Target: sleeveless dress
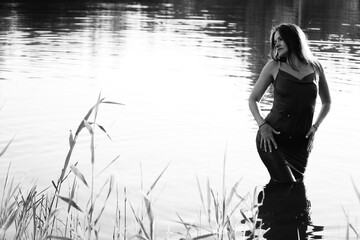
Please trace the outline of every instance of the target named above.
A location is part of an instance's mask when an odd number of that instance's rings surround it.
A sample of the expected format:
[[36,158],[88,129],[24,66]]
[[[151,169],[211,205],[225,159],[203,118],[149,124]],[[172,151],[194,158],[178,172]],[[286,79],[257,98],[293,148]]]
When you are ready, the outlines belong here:
[[260,148],[260,130],[257,134],[256,140],[258,152],[263,162],[267,168],[272,179],[281,182],[286,182],[303,179],[303,175],[306,167],[309,155],[307,148],[309,139],[305,137],[307,133],[312,125],[318,89],[318,81],[316,72],[311,73],[300,79],[282,70],[279,63],[279,71],[273,83],[274,89],[274,97],[273,106],[270,112],[265,119],[265,122],[280,133],[279,135],[273,134],[278,147],[271,152],[265,152],[263,148]]

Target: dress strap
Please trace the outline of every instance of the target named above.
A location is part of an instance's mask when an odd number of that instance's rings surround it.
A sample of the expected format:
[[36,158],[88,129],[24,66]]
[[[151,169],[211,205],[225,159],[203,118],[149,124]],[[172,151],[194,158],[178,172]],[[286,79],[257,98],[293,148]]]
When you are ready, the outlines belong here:
[[277,78],[277,77],[279,74],[280,69],[281,65],[281,61],[278,61],[278,67],[276,75],[273,81],[274,86]]

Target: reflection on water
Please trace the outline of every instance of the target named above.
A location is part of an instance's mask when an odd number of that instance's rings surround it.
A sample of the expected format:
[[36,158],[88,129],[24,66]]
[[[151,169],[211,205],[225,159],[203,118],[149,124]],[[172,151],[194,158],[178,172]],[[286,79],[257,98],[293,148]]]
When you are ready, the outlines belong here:
[[299,183],[291,183],[287,184],[270,181],[264,188],[264,189],[259,195],[259,202],[263,204],[259,208],[259,217],[262,221],[262,229],[267,230],[263,237],[269,240],[277,240],[282,239],[293,240],[320,239],[322,238],[321,233],[324,227],[312,225],[310,213],[311,202],[307,199],[305,186],[303,182]]
[[[195,175],[206,175],[216,183],[225,149],[227,153],[228,186],[244,175],[243,187],[248,190],[267,181],[268,174],[257,154],[255,143],[256,126],[248,108],[247,97],[268,58],[269,33],[272,26],[282,22],[298,23],[309,37],[311,47],[325,68],[333,99],[333,109],[318,134],[307,172],[306,180],[316,222],[325,226],[325,232],[333,238],[343,235],[344,228],[340,227],[343,213],[338,204],[353,198],[353,188],[347,183],[349,172],[358,177],[358,158],[360,154],[357,141],[360,131],[358,110],[360,86],[359,76],[360,60],[360,0],[329,1],[325,0],[153,0],[149,1],[95,0],[64,0],[52,1],[0,0],[0,146],[4,146],[15,134],[15,140],[0,161],[0,180],[10,163],[17,178],[36,179],[42,185],[48,186],[61,169],[68,147],[68,133],[83,117],[100,92],[108,99],[126,104],[122,109],[101,109],[99,123],[106,128],[113,140],[97,137],[98,168],[103,169],[109,161],[120,154],[120,161],[105,174],[115,174],[121,185],[137,190],[142,175],[145,183],[152,182],[158,172],[171,161],[164,180],[168,186],[159,198],[157,211],[163,220],[175,215],[174,206],[190,215],[198,210]],[[86,135],[78,141],[79,147],[74,154],[74,160],[86,175],[88,163],[88,144]],[[265,96],[261,107],[265,109],[272,105]],[[139,169],[139,161],[144,166],[143,176]]]

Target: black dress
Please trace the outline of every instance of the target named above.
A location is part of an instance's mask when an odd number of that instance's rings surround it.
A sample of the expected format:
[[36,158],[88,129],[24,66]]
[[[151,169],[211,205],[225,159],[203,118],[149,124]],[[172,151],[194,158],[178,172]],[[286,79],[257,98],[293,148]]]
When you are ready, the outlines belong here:
[[302,179],[306,167],[309,154],[307,147],[309,139],[305,137],[312,124],[316,101],[318,88],[317,75],[315,71],[300,79],[280,69],[279,66],[279,71],[273,83],[274,87],[274,97],[273,106],[270,112],[264,121],[280,133],[279,135],[273,134],[278,147],[271,152],[265,152],[263,148],[260,148],[260,132],[258,131],[256,140],[258,152],[263,162],[267,168],[272,179],[281,182],[288,182],[294,179]]

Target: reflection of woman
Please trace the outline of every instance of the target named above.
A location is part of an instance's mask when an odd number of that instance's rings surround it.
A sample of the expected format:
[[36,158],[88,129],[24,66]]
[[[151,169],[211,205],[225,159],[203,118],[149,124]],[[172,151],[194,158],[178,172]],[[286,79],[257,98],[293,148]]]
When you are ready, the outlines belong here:
[[[272,60],[267,63],[263,69],[255,85],[249,98],[249,107],[259,127],[256,141],[259,155],[269,172],[272,180],[280,182],[292,182],[303,179],[308,157],[311,150],[315,133],[326,116],[330,109],[331,100],[327,82],[322,66],[313,55],[310,50],[304,32],[297,26],[293,24],[280,24],[273,29],[271,33],[271,49],[270,53]],[[267,89],[272,84],[274,88],[274,97],[273,106],[267,117],[263,118],[258,107],[258,103]],[[322,106],[314,124],[313,120],[315,105],[318,91],[322,102]]]
[[262,204],[259,208],[259,217],[262,221],[262,229],[267,230],[263,236],[268,240],[276,240],[283,239],[290,240],[311,239],[306,235],[314,234],[307,230],[310,225],[313,231],[321,231],[324,227],[316,226],[312,226],[311,223],[309,212],[310,208],[310,202],[307,200],[306,195],[305,187],[303,183],[296,183],[282,184],[272,181],[270,181],[259,196],[259,199]]

